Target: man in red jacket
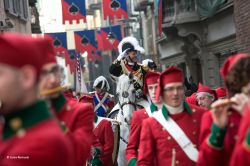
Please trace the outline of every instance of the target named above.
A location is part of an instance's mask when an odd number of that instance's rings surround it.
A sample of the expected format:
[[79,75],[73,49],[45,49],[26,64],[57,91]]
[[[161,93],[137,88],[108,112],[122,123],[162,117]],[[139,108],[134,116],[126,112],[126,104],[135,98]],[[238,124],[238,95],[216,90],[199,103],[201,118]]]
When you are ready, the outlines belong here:
[[0,34],[0,51],[1,49],[0,59],[0,113],[4,118],[3,130],[0,135],[0,165],[3,166],[46,166],[68,166],[75,165],[72,154],[73,150],[69,141],[65,137],[62,130],[49,111],[45,101],[38,99],[38,80],[40,76],[43,63],[49,53],[54,52],[50,41],[43,39],[34,39],[30,37],[13,34]]
[[[249,72],[247,67],[250,59],[248,54],[238,54],[228,58],[221,69],[221,74],[224,79],[226,86],[228,90],[228,95],[237,105],[233,104],[217,107],[208,112],[205,113],[202,120],[200,140],[201,146],[200,146],[198,162],[197,163],[198,166],[227,166],[229,165],[233,150],[236,146],[235,145],[238,138],[239,127],[241,122],[242,115],[241,114],[244,103],[241,97],[238,97],[238,93],[241,93],[244,86],[248,84],[250,80],[248,76]],[[220,99],[217,103],[222,101]]]
[[234,148],[234,150],[232,156],[231,158],[230,156],[230,166],[236,166],[240,165],[242,166],[246,166],[250,165],[250,105],[249,96],[245,99],[241,95],[241,101],[244,100],[247,100],[247,103],[245,107],[244,108],[243,115],[239,129],[237,142]]
[[114,147],[114,133],[112,129],[112,123],[111,119],[100,117],[96,115],[95,119],[94,128],[94,135],[98,138],[99,142],[101,145],[101,153],[100,158],[103,163],[104,166],[113,166],[114,163],[113,162],[112,155]]
[[206,86],[200,83],[199,84],[198,91],[196,93],[196,99],[199,106],[202,107],[209,109],[211,104],[217,99],[216,93],[215,90],[213,90]]
[[[52,112],[56,115],[65,131],[66,136],[68,137],[73,144],[77,166],[81,166],[85,164],[87,159],[91,158],[90,157],[91,146],[93,142],[93,131],[94,111],[92,103],[79,103],[76,101],[71,99],[67,99],[62,93],[63,92],[58,91],[47,95],[46,97],[48,98],[51,104]],[[51,90],[56,89],[61,86],[61,71],[60,67],[55,60],[55,56],[51,55],[49,59],[47,59],[47,63],[43,66],[42,70],[42,74],[39,87],[41,92],[47,92]]]
[[156,72],[148,72],[145,77],[144,80],[144,94],[149,98],[151,103],[150,107],[139,110],[134,112],[132,118],[130,131],[129,135],[128,144],[126,150],[126,158],[128,165],[129,166],[135,166],[138,156],[138,152],[140,140],[140,136],[142,121],[147,118],[152,116],[152,113],[157,110],[156,104],[159,107],[160,102],[156,102],[156,90],[158,86],[159,76],[160,78],[160,73]]
[[161,97],[163,102],[162,108],[154,113],[152,117],[147,119],[143,121],[142,125],[140,141],[139,152],[139,158],[137,164],[139,166],[150,166],[154,165],[159,166],[174,165],[187,166],[192,166],[196,165],[196,161],[198,156],[198,151],[197,149],[201,118],[204,112],[201,108],[196,106],[192,106],[188,104],[184,101],[184,86],[183,84],[184,80],[182,71],[178,68],[174,67],[170,67],[161,74],[158,87],[156,96],[157,100]]

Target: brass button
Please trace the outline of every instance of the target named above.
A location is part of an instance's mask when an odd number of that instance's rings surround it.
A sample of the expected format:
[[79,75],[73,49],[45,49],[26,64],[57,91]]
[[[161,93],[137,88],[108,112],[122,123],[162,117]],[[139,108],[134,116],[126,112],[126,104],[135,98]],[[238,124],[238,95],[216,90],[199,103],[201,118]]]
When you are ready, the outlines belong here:
[[193,119],[193,123],[196,123],[198,121],[195,119]]
[[196,110],[194,109],[191,111],[196,112]]
[[238,136],[236,135],[235,134],[234,138],[237,142],[238,139]]
[[163,131],[166,129],[162,128]]
[[169,136],[168,135],[167,140],[171,140],[171,136]]
[[21,118],[14,118],[10,120],[9,124],[12,130],[16,131],[22,127],[22,122]]
[[177,159],[175,163],[178,164],[179,164],[179,161]]
[[71,108],[68,104],[66,107],[66,111],[70,111]]
[[24,137],[26,133],[27,132],[23,129],[19,129],[16,134],[19,138]]
[[196,133],[197,132],[193,131],[193,135],[196,135]]
[[234,123],[230,123],[229,126],[231,128],[232,128],[236,125]]

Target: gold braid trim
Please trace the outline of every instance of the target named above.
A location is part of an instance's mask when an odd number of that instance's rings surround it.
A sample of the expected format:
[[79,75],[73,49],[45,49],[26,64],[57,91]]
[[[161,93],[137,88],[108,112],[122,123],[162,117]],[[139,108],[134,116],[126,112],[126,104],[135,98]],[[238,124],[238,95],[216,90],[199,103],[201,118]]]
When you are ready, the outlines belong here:
[[[142,76],[142,71],[141,67],[136,71],[134,71],[132,72],[134,76],[138,78],[140,80],[142,80],[143,74]],[[129,72],[131,72],[127,69],[123,60],[121,60],[121,64],[122,70],[124,74],[128,75]]]

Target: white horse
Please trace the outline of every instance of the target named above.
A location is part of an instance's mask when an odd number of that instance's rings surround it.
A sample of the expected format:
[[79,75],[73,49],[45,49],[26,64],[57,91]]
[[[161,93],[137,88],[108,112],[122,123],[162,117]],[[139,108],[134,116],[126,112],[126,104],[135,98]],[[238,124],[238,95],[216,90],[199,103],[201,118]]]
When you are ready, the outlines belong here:
[[118,103],[112,110],[110,114],[111,116],[113,112],[118,112],[114,118],[119,122],[120,126],[120,135],[119,148],[117,162],[118,162],[118,166],[127,166],[126,162],[125,151],[128,143],[128,139],[130,127],[133,111],[137,110],[144,107],[147,107],[149,104],[146,100],[142,99],[138,100],[135,96],[135,89],[133,83],[132,84],[133,79],[133,75],[130,74],[129,76],[124,74],[118,78],[117,85],[116,93],[118,98]]

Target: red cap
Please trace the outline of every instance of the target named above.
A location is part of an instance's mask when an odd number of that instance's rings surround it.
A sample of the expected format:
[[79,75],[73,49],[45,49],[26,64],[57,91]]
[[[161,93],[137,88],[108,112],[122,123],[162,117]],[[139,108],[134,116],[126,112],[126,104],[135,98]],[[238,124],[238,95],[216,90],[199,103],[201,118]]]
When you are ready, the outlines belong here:
[[51,63],[56,63],[56,57],[55,59],[56,54],[52,43],[53,42],[51,38],[50,40],[50,38],[45,36],[44,39],[50,41],[46,44],[50,45],[48,47],[52,46],[50,51],[48,52],[47,57],[44,61],[44,64]]
[[217,97],[220,98],[228,96],[227,95],[227,90],[225,88],[221,87],[220,87],[215,90],[216,92]]
[[159,82],[160,73],[158,72],[147,72],[147,73],[144,79],[144,94],[147,94],[148,92],[148,85],[150,85],[155,84]]
[[199,83],[197,92],[195,93],[204,92],[214,95],[215,93],[213,92],[215,91],[206,86],[200,83]]
[[198,106],[196,98],[196,93],[193,93],[191,96],[187,97],[186,98],[187,103],[191,104],[196,105]]
[[79,102],[84,103],[92,103],[93,105],[93,97],[88,95],[84,95],[79,98]]
[[248,56],[250,56],[249,54],[241,53],[239,54],[238,54],[231,56],[228,58],[226,60],[220,70],[221,77],[222,76],[225,80],[225,78],[228,74],[232,68],[238,61],[239,59],[244,58]]
[[182,84],[184,81],[183,74],[182,70],[176,67],[173,66],[168,68],[160,75],[159,81],[159,85],[157,89],[156,96],[156,100],[158,101],[160,97],[162,89],[163,89],[164,85],[171,83],[181,82]]
[[52,42],[47,39],[39,38],[33,38],[30,36],[11,33],[5,33],[1,35],[0,36],[0,48],[1,52],[0,57],[0,63],[1,63],[12,66],[13,67],[20,68],[26,65],[32,65],[36,70],[37,74],[37,78],[39,77],[42,67],[44,64],[45,59],[47,59],[48,54],[53,52],[53,48],[51,43]]

